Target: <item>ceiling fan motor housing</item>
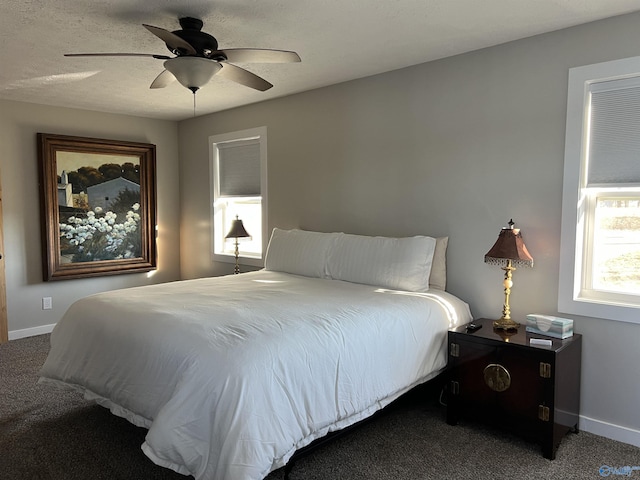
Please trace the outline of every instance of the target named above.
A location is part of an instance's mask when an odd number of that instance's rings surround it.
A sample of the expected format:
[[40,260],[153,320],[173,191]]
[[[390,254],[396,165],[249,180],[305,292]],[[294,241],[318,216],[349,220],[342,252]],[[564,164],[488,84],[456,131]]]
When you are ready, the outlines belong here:
[[[218,50],[218,43],[216,38],[211,35],[201,31],[203,24],[202,20],[190,17],[185,17],[178,19],[182,29],[171,32],[181,38],[191,45],[196,51],[198,56],[206,58],[211,58],[211,53]],[[167,44],[169,50],[177,55],[188,55],[188,53],[179,49],[174,49]]]

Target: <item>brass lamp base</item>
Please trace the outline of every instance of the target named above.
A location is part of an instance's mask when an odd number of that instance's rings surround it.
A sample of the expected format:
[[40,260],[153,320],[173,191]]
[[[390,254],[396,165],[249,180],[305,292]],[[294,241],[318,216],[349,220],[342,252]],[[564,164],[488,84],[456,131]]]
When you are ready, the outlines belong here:
[[235,241],[235,263],[234,274],[238,274],[240,273],[239,262],[239,247],[238,238],[236,238]]
[[517,330],[520,324],[512,320],[510,314],[510,309],[509,302],[512,285],[513,287],[512,277],[512,273],[516,268],[512,266],[512,261],[509,259],[506,266],[502,267],[505,272],[505,277],[503,282],[505,298],[503,306],[503,310],[501,318],[493,322],[494,329],[509,331],[507,330]]
[[520,326],[520,324],[516,322],[509,318],[500,318],[502,319],[494,320],[493,325],[494,329],[507,330],[517,330]]

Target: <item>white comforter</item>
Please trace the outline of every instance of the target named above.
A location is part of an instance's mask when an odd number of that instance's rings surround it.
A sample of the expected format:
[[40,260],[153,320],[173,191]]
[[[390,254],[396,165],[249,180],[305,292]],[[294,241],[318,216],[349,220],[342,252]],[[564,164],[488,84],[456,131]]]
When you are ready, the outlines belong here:
[[453,296],[436,290],[425,294],[404,293],[333,280],[316,279],[275,272],[260,271],[233,276],[193,280],[107,292],[82,299],[73,304],[51,334],[51,351],[41,372],[41,381],[71,386],[135,424],[149,429],[142,451],[156,463],[200,480],[229,480],[260,479],[286,463],[293,453],[313,440],[369,416],[412,387],[436,375],[446,365],[446,329],[470,319],[468,306]]

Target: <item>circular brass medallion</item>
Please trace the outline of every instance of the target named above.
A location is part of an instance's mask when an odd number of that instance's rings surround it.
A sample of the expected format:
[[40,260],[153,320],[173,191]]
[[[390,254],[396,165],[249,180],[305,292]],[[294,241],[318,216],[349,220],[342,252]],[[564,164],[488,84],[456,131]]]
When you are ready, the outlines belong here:
[[506,390],[510,387],[511,381],[510,373],[506,368],[499,364],[488,364],[484,370],[484,381],[489,388],[497,392],[502,392]]

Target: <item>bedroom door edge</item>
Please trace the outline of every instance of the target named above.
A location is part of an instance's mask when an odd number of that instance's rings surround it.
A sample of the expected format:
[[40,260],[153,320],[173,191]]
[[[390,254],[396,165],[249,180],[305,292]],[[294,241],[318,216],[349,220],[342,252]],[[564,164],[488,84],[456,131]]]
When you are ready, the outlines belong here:
[[2,195],[2,188],[0,182],[0,344],[4,343],[8,341],[8,323],[6,299],[6,287],[5,266],[4,249],[3,230]]

